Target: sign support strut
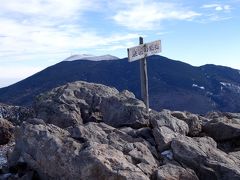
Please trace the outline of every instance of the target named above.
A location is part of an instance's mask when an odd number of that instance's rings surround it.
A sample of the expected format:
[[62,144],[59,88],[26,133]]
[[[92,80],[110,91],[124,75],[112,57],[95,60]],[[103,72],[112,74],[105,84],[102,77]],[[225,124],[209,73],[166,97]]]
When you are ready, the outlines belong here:
[[[146,106],[147,114],[149,114],[149,101],[148,84],[148,80],[147,69],[147,65],[146,56],[140,60],[140,72],[141,88],[141,95],[142,99],[144,102]],[[143,38],[141,37],[139,37],[139,45],[142,45],[143,43]]]
[[134,47],[133,47],[127,49],[128,55],[128,61],[131,62],[138,60],[140,60],[140,71],[141,89],[141,97],[145,104],[146,108],[147,115],[149,115],[149,110],[150,112],[149,105],[149,101],[148,84],[147,65],[147,57],[161,52],[161,41],[159,40],[148,43],[143,44],[143,38],[141,37],[139,37],[139,45]]

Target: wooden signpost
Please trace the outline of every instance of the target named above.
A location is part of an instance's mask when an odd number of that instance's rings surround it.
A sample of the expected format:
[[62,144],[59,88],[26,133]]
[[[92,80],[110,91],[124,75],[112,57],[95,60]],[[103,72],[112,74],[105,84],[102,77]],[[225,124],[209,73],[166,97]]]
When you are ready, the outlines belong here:
[[148,85],[147,66],[147,64],[146,57],[150,56],[154,54],[162,52],[161,51],[161,42],[160,40],[149,43],[144,44],[143,42],[143,38],[141,37],[139,37],[139,46],[131,47],[133,48],[128,48],[128,61],[131,62],[135,61],[136,60],[140,60],[140,70],[141,88],[141,95],[142,99],[146,105],[147,113],[149,113],[149,102]]

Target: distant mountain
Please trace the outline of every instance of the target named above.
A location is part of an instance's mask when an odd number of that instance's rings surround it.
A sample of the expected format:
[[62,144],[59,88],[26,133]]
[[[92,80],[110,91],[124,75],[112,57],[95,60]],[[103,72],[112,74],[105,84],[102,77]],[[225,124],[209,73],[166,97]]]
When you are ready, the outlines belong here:
[[118,57],[110,55],[107,55],[97,56],[85,54],[80,54],[82,55],[73,55],[65,59],[64,61],[68,61],[83,60],[88,60],[95,61],[110,60],[114,60],[119,59]]
[[[236,112],[240,112],[240,74],[239,70],[221,66],[211,65],[207,65],[196,67],[190,65],[179,61],[175,61],[158,55],[149,57],[147,61],[148,65],[150,103],[150,107],[154,109],[159,110],[164,108],[174,110],[185,110],[196,113],[205,113],[214,110]],[[137,61],[129,63],[126,58],[122,59],[109,55],[103,57],[109,60],[97,61],[104,59],[91,56],[83,57],[73,56],[69,58],[38,73],[28,78],[10,86],[0,89],[0,102],[17,105],[31,105],[35,96],[41,93],[68,82],[79,80],[104,84],[109,86],[113,86],[120,90],[127,89],[134,92],[137,97],[140,97],[139,62]],[[91,60],[85,60],[90,58]]]

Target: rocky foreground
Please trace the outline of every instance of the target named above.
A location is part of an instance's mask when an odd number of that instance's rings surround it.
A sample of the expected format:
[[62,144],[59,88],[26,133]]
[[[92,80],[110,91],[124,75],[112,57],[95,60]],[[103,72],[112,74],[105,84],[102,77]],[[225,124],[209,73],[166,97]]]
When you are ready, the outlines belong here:
[[[240,114],[234,113],[221,113],[213,112],[208,114],[204,117],[199,115],[183,112],[164,110],[160,112],[151,111],[149,115],[145,112],[145,106],[143,102],[135,98],[134,94],[128,91],[120,92],[114,88],[102,85],[78,81],[54,89],[37,97],[32,111],[25,108],[4,105],[0,105],[0,152],[2,163],[0,167],[0,179],[99,179],[119,179],[145,180],[149,179],[158,180],[236,180],[240,180]],[[6,164],[4,157],[8,160]]]

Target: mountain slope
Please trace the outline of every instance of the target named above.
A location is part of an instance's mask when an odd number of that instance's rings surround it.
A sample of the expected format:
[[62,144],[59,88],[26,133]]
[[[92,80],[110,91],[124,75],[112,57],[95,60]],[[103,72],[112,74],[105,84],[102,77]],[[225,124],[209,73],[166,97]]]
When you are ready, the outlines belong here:
[[[195,67],[179,61],[174,61],[161,56],[150,56],[148,60],[149,90],[150,96],[150,107],[157,110],[164,108],[175,110],[185,110],[197,113],[205,113],[212,110],[239,112],[240,108],[240,75],[238,70],[232,69],[227,67],[211,65],[207,65],[199,67]],[[118,60],[98,61],[79,60],[71,61],[63,61],[44,70],[26,79],[8,87],[0,89],[0,102],[21,105],[31,105],[34,96],[68,82],[79,80],[104,84],[109,86],[113,86],[120,90],[127,89],[134,92],[137,97],[140,97],[139,61],[129,63],[126,58]]]

